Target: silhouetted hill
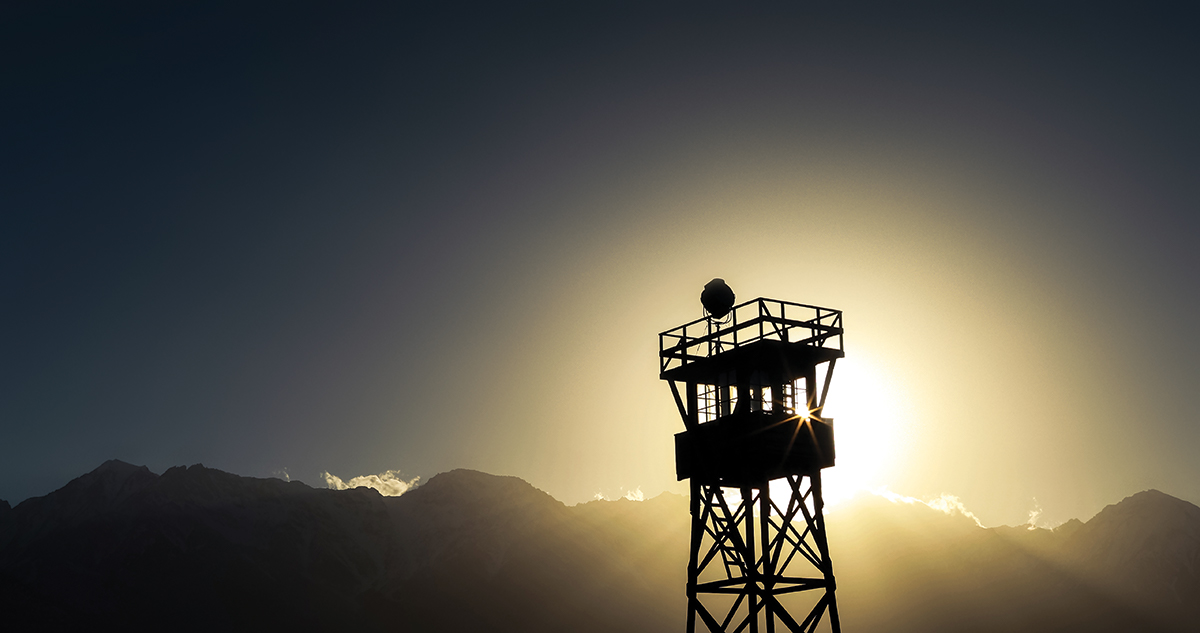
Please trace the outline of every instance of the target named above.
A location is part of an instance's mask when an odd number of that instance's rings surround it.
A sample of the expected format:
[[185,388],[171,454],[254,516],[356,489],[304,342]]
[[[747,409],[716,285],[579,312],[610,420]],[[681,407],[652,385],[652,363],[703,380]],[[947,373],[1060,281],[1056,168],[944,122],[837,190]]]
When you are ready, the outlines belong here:
[[[1151,490],[1110,507],[1085,524],[1072,520],[1053,530],[1018,527],[978,528],[971,519],[957,514],[949,515],[921,504],[894,503],[869,495],[831,513],[828,520],[833,558],[838,577],[842,620],[847,630],[928,631],[1196,631],[1200,620],[1200,593],[1194,585],[1197,542],[1194,531],[1200,528],[1199,507]],[[1183,604],[1165,605],[1163,586],[1179,586],[1187,597]],[[1120,550],[1120,562],[1108,562]],[[1144,571],[1136,572],[1138,562],[1144,563]],[[1142,584],[1131,582],[1137,572]],[[1112,521],[1118,514],[1129,520]]]
[[[356,616],[355,595],[374,582],[394,555],[389,518],[379,494],[362,488],[345,495],[278,480],[243,478],[199,466],[171,468],[159,477],[145,469],[111,461],[50,495],[21,503],[6,516],[0,529],[0,573],[38,606],[32,615],[47,613],[73,621],[98,622],[116,627],[204,629],[328,625]],[[27,610],[21,605],[6,605],[9,612]]]
[[[384,497],[367,488],[333,491],[280,480],[246,478],[199,466],[173,468],[161,474],[112,460],[50,494],[0,512],[0,606],[7,629],[44,630],[663,631],[682,630],[689,519],[687,499],[667,494],[645,501],[599,501],[568,507],[522,480],[461,469],[439,475],[400,497]],[[1086,523],[1071,521],[1054,530],[1013,527],[982,529],[967,517],[867,495],[829,514],[829,527],[843,621],[847,631],[1195,631],[1200,620],[1200,508],[1156,491],[1147,491],[1110,506]]]
[[[663,630],[682,612],[682,582],[657,583],[658,560],[621,546],[631,536],[576,517],[573,510],[519,479],[463,470],[442,474],[401,497],[384,497],[367,488],[342,491],[314,489],[300,483],[239,477],[201,466],[171,468],[159,477],[142,467],[111,461],[45,497],[27,500],[0,518],[0,606],[8,617],[33,628],[167,630],[418,630],[422,631]],[[676,608],[664,609],[661,595],[645,593],[648,585],[678,596]],[[667,558],[686,557],[686,538],[674,537]]]
[[1081,570],[1113,599],[1148,610],[1170,620],[1193,618],[1194,630],[1200,630],[1200,507],[1154,490],[1148,490],[1128,497],[1119,503],[1108,506],[1076,531],[1066,544],[1063,554],[1065,562]]

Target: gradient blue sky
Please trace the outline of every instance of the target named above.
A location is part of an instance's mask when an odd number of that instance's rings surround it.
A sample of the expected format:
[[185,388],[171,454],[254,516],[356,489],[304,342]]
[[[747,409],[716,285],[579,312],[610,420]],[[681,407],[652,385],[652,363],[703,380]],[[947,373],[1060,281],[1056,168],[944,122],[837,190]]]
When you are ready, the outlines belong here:
[[1200,503],[1198,296],[1198,26],[1194,15],[1164,7],[1073,3],[981,9],[928,4],[904,9],[861,3],[838,9],[767,4],[735,9],[694,3],[440,7],[335,3],[218,3],[186,7],[144,3],[10,5],[0,19],[0,320],[0,497],[12,502],[47,493],[111,457],[162,469],[197,462],[252,477],[286,473],[317,486],[325,470],[345,478],[390,470],[425,477],[460,466],[522,477],[568,503],[630,490],[675,490],[671,435],[682,428],[656,369],[656,333],[699,316],[698,293],[708,278],[724,276],[743,300],[765,295],[845,310],[847,357],[834,379],[840,461],[829,477],[844,489],[882,486],[912,496],[958,495],[986,524],[1019,523],[1036,507],[1051,525],[1150,487]]

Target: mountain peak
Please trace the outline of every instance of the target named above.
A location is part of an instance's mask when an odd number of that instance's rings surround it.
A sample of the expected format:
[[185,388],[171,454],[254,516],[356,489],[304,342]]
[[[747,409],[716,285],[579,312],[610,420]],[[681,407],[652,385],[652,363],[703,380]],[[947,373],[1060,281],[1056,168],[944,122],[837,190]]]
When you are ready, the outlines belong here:
[[1073,518],[1051,529],[1055,532],[1064,536],[1069,536],[1074,533],[1083,526],[1083,522],[1076,518]]
[[469,469],[457,469],[438,474],[409,494],[420,492],[420,496],[453,497],[463,501],[502,500],[511,503],[546,503],[554,505],[563,505],[547,493],[537,488],[520,478],[513,476],[494,475]]
[[1118,503],[1107,506],[1091,520],[1087,524],[1125,521],[1138,516],[1150,515],[1153,519],[1164,518],[1169,515],[1180,517],[1189,517],[1193,520],[1200,519],[1200,507],[1157,490],[1150,489],[1130,495]]
[[67,503],[74,502],[84,506],[113,503],[121,499],[155,481],[158,477],[145,466],[137,466],[113,459],[105,462],[92,471],[71,481],[59,491],[59,498]]
[[143,466],[140,467],[123,461],[118,459],[109,459],[91,472],[92,474],[108,472],[133,472],[131,471],[147,468]]
[[1155,489],[1148,489],[1129,496],[1124,499],[1120,503],[1132,502],[1141,503],[1175,503],[1177,502],[1188,503]]

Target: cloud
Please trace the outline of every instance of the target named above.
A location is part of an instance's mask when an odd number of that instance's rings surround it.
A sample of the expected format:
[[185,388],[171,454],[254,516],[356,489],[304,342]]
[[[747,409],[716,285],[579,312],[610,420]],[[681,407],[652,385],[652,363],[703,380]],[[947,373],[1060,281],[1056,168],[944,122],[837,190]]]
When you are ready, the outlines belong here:
[[329,489],[342,490],[364,487],[375,489],[383,496],[400,496],[416,486],[420,478],[415,477],[407,482],[399,477],[399,471],[390,470],[377,475],[368,475],[358,476],[345,481],[338,477],[327,472],[321,473]]
[[626,491],[624,495],[617,497],[611,497],[607,496],[602,492],[598,492],[593,495],[593,499],[599,501],[611,501],[620,499],[624,499],[632,501],[644,501],[645,497],[639,486],[639,487],[633,490]]
[[1028,530],[1033,530],[1037,529],[1037,522],[1042,512],[1042,508],[1035,497],[1033,501],[1035,507],[1029,511]]
[[957,496],[946,494],[942,494],[939,498],[928,500],[923,500],[898,494],[889,490],[885,486],[870,491],[875,495],[883,497],[894,503],[914,504],[918,503],[947,514],[953,514],[957,513],[974,521],[978,527],[985,527],[975,514],[968,510]]

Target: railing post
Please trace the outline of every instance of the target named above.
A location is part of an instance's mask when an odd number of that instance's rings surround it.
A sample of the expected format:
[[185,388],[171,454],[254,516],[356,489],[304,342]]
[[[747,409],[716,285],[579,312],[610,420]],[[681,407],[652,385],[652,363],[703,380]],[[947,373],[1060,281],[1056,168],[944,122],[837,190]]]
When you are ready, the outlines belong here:
[[733,345],[734,349],[738,347],[738,329],[737,311],[735,308],[732,312],[732,325]]

